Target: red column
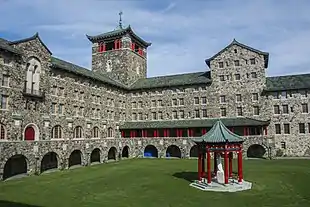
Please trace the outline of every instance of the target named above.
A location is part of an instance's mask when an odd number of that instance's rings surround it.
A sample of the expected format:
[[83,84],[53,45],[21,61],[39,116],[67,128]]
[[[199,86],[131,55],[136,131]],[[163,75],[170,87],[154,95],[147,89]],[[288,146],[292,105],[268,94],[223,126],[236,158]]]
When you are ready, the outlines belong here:
[[207,183],[210,184],[211,182],[211,157],[209,148],[207,148]]
[[187,134],[189,138],[190,136],[190,129],[187,129]]
[[130,138],[132,138],[133,137],[132,132],[131,130],[130,132]]
[[183,137],[183,130],[181,129],[179,129],[179,137]]
[[106,44],[104,42],[102,45],[102,50],[103,52],[106,51]]
[[121,135],[124,139],[125,135],[124,131],[121,131]]
[[250,135],[250,127],[247,127],[247,135]]
[[247,129],[248,128],[244,127],[244,131],[243,135],[246,136],[247,134]]
[[115,40],[114,43],[114,49],[118,49],[117,46],[118,46],[117,42],[118,44],[118,40]]
[[170,136],[170,132],[169,129],[166,129],[166,134],[168,138]]
[[242,164],[242,150],[241,148],[238,152],[238,182],[241,183],[242,183],[243,179]]
[[229,154],[229,178],[232,178],[233,165],[232,164],[233,153],[231,151]]
[[224,166],[225,164],[224,170],[225,184],[228,184],[228,154],[225,148],[224,157]]
[[176,131],[176,136],[179,137],[179,129],[175,129]]
[[198,180],[201,181],[202,175],[202,153],[200,152],[198,152]]
[[164,129],[164,137],[166,137],[167,136],[166,131],[166,129]]
[[135,48],[135,43],[132,43],[131,46],[131,48],[134,52]]
[[265,135],[269,134],[267,132],[267,126],[265,126]]
[[214,173],[216,177],[217,171],[217,152],[214,152]]
[[157,137],[157,132],[156,128],[153,132],[153,136],[156,137]]

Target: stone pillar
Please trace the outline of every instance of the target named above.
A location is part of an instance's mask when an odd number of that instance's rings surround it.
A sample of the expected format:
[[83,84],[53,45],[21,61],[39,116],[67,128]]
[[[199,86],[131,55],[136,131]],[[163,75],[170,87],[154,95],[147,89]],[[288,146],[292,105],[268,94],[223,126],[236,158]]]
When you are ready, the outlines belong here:
[[121,40],[121,48],[124,49],[131,49],[132,42],[130,37],[127,35],[126,35],[122,37]]

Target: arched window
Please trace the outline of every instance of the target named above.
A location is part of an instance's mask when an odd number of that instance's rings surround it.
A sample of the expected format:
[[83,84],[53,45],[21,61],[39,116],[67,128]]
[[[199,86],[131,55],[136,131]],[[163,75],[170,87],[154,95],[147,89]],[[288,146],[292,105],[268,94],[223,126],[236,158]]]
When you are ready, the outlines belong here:
[[26,92],[28,93],[32,93],[34,94],[39,93],[40,76],[41,70],[41,64],[39,60],[33,57],[29,59],[26,65],[27,74],[26,77]]
[[83,134],[83,130],[81,126],[78,126],[74,128],[74,134],[73,138],[82,138]]
[[108,137],[113,137],[113,130],[111,126],[109,129],[108,127]]
[[62,138],[62,129],[60,125],[57,125],[53,127],[52,130],[52,134],[51,138],[55,139],[59,139]]
[[95,126],[92,131],[92,138],[98,138],[99,136],[99,128]]
[[6,138],[6,129],[4,125],[2,124],[0,124],[0,140],[5,140]]

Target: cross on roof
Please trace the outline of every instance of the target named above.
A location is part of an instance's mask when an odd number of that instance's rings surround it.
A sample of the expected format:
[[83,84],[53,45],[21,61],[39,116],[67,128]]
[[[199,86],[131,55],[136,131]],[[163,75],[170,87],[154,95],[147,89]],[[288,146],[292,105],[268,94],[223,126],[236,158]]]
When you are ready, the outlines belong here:
[[122,18],[123,12],[121,10],[119,13],[120,18],[119,21],[119,28],[122,29]]

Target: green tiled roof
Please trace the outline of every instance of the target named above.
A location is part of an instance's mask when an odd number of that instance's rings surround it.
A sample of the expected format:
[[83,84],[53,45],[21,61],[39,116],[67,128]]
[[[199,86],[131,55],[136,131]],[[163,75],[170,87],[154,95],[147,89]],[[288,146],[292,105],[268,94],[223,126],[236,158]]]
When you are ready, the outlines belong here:
[[0,38],[0,48],[4,50],[8,51],[12,53],[18,54],[18,55],[22,54],[21,52],[10,45],[10,42],[4,39]]
[[202,136],[197,138],[193,138],[192,141],[196,143],[204,142],[207,143],[239,143],[243,142],[243,141],[242,137],[233,133],[229,130],[226,127],[221,121],[217,121],[214,125],[207,133]]
[[147,121],[133,121],[123,123],[125,124],[120,125],[120,129],[141,129],[162,128],[179,128],[200,127],[211,127],[219,120],[220,120],[227,126],[259,126],[268,125],[270,121],[262,121],[249,118],[237,117],[239,118],[233,118],[211,119],[203,119],[181,120],[169,120]]
[[230,47],[234,45],[236,45],[249,50],[262,55],[264,56],[265,66],[266,69],[268,66],[269,57],[269,53],[260,51],[261,50],[258,50],[248,46],[241,43],[240,43],[234,39],[230,44],[220,51],[210,58],[205,60],[206,64],[210,67],[210,63],[212,60],[223,52]]
[[297,75],[280,76],[276,77],[267,77],[266,82],[266,87],[265,91],[277,91],[286,90],[305,89],[310,88],[310,74],[301,74]]
[[132,36],[143,45],[147,47],[151,45],[151,43],[147,42],[142,39],[137,35],[135,34],[129,25],[127,28],[118,28],[112,31],[108,32],[98,35],[94,36],[86,35],[88,39],[92,42],[100,40],[102,40],[113,37],[122,35],[129,34]]
[[164,87],[179,86],[197,84],[202,84],[211,83],[210,74],[210,72],[195,72],[197,73],[177,74],[179,75],[162,76],[149,78],[141,79],[137,80],[133,85],[131,85],[130,89],[140,89],[157,88]]
[[124,85],[113,80],[108,77],[98,73],[96,73],[92,71],[87,69],[71,63],[57,58],[55,57],[51,57],[51,59],[52,67],[65,70],[69,72],[72,72],[78,75],[80,75],[96,80],[113,85],[122,88],[127,88]]

